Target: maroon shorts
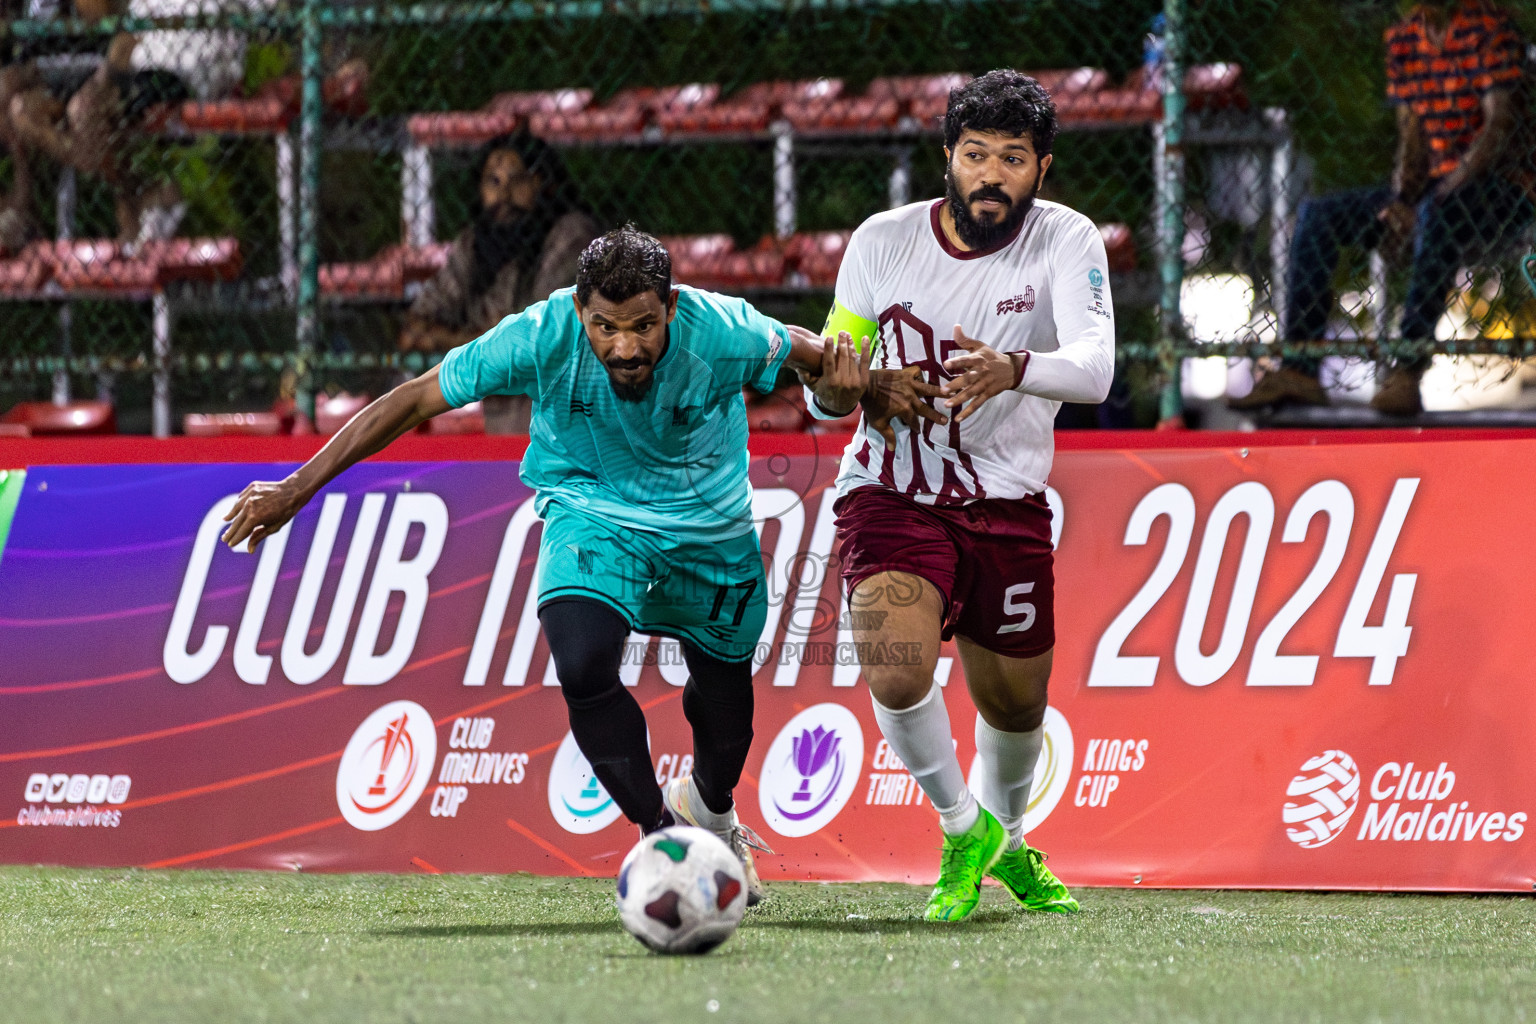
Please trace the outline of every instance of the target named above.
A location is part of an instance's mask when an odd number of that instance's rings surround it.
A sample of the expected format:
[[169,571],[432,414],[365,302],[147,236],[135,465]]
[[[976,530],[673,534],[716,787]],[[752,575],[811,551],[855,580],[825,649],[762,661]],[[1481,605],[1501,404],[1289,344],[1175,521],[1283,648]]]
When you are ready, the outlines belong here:
[[880,486],[859,488],[836,501],[842,579],[849,595],[866,578],[887,571],[910,573],[931,582],[944,599],[943,640],[957,634],[986,649],[1010,657],[1034,657],[1054,647],[1052,514],[1041,493],[1020,499],[982,499],[963,506],[942,507],[921,504]]

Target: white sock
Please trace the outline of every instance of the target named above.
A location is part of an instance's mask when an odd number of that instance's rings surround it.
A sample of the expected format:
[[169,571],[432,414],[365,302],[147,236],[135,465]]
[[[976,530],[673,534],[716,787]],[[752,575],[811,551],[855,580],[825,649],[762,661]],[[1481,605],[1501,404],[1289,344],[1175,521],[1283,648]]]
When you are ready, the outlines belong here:
[[1028,732],[1006,732],[993,728],[978,715],[976,720],[975,735],[978,758],[979,802],[995,816],[1008,834],[1008,851],[1016,850],[1024,844],[1023,820],[1027,809],[1034,771],[1043,742],[1043,726]]
[[734,808],[722,814],[711,811],[700,796],[696,783],[690,774],[687,784],[689,790],[688,795],[687,806],[697,819],[699,827],[717,833],[726,831],[735,824]]
[[968,787],[963,786],[961,798],[953,805],[940,810],[941,829],[947,835],[960,835],[970,830],[979,818],[980,806]]
[[940,815],[943,828],[949,835],[963,832],[973,825],[978,815],[974,799],[968,791],[954,748],[950,724],[941,690],[936,682],[925,697],[909,709],[893,710],[872,699],[876,719],[887,742],[914,777]]

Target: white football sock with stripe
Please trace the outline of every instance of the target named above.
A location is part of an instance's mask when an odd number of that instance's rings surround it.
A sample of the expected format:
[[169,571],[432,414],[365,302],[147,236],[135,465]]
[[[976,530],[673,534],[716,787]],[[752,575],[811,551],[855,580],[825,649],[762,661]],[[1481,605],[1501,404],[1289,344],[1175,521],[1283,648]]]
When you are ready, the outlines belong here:
[[888,708],[872,698],[875,716],[885,739],[913,776],[940,815],[942,828],[948,834],[958,834],[969,829],[979,817],[976,801],[967,788],[955,751],[949,718],[940,687],[935,682],[928,694],[913,707],[897,710]]
[[1035,769],[1043,742],[1043,725],[1029,732],[1006,732],[993,728],[978,714],[976,719],[975,736],[978,758],[979,802],[997,818],[1008,834],[1007,850],[1012,851],[1024,846],[1023,820],[1027,809]]

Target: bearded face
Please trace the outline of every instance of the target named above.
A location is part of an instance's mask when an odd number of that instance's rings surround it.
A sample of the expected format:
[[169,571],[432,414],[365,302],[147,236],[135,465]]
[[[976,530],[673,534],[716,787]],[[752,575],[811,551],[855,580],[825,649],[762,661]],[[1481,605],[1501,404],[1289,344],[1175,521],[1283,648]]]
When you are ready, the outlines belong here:
[[988,132],[968,131],[962,134],[950,156],[945,176],[947,205],[953,217],[956,234],[967,247],[974,250],[992,248],[1009,238],[1018,230],[1038,195],[1050,157],[1037,160],[1030,139]]

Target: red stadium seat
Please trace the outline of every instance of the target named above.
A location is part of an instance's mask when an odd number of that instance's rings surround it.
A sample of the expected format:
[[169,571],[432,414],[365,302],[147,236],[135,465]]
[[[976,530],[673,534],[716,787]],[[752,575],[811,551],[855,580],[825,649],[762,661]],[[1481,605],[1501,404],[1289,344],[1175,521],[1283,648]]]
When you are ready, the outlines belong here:
[[617,106],[596,108],[573,114],[537,114],[530,118],[530,130],[541,138],[564,141],[592,141],[615,140],[640,136],[644,128],[646,113],[642,105],[626,103]]
[[716,279],[719,275],[719,268],[727,257],[735,251],[734,240],[727,234],[712,234],[693,236],[664,236],[659,239],[671,258],[673,278],[682,283],[691,284]]
[[783,106],[783,116],[797,132],[852,132],[894,127],[899,121],[902,111],[902,102],[888,92],[873,91],[857,96],[845,96],[842,80],[825,78],[817,83],[819,88],[806,95],[787,101]]
[[427,146],[471,146],[480,145],[502,135],[513,132],[521,123],[521,119],[515,115],[483,110],[416,114],[407,118],[407,131],[414,143]]
[[52,242],[33,242],[26,246],[19,255],[0,261],[0,295],[14,296],[35,293],[52,277],[54,264],[51,251]]
[[187,101],[179,108],[179,120],[187,130],[228,134],[248,134],[275,135],[284,132],[297,113],[299,105],[297,101],[269,95],[250,98],[206,101]]
[[450,410],[426,421],[418,428],[418,432],[433,435],[464,435],[485,433],[485,419],[482,407],[480,402],[474,402],[460,408]]
[[0,417],[0,423],[16,424],[26,427],[32,436],[79,434],[116,434],[115,412],[111,403],[95,401],[76,401],[60,405],[49,402],[21,402]]
[[1030,73],[1057,101],[1062,96],[1075,96],[1097,92],[1109,86],[1109,76],[1105,70],[1091,67],[1080,67],[1076,68],[1048,69]]
[[753,133],[765,131],[794,83],[767,82],[750,85],[725,100],[718,99],[719,89],[714,87],[714,97],[710,102],[686,104],[674,103],[659,108],[655,114],[655,122],[668,133]]
[[525,125],[534,113],[572,114],[585,109],[591,104],[592,92],[586,89],[567,89],[541,92],[507,92],[493,97],[481,110],[418,114],[407,119],[407,130],[414,142],[429,146],[464,146],[481,145]]
[[176,281],[225,281],[237,278],[243,267],[242,253],[237,238],[177,238],[144,242],[137,249],[137,256],[156,265],[160,284]]
[[719,97],[720,85],[712,83],[691,83],[658,98],[650,107],[652,121],[666,129],[673,130],[679,121],[712,109]]
[[[235,279],[243,267],[238,241],[232,238],[179,238],[146,242],[133,251],[110,239],[83,239],[35,243],[27,258],[49,265],[47,270],[63,289],[75,291],[111,291],[138,294],[154,291],[174,281],[215,281]],[[33,269],[25,280],[37,282],[41,269]],[[15,280],[22,280],[23,268],[17,267]]]
[[274,411],[236,413],[189,413],[183,417],[183,434],[193,437],[251,436],[275,436],[283,433],[282,418]]
[[1136,111],[1146,102],[1139,90],[1111,90],[1108,73],[1102,69],[1083,67],[1072,69],[1053,69],[1034,72],[1035,76],[1051,94],[1056,105],[1060,124],[1069,125],[1121,119],[1128,116],[1143,116]]
[[62,264],[55,269],[55,279],[62,288],[68,291],[118,292],[138,296],[144,296],[159,289],[161,282],[158,269],[153,262],[140,258],[119,258],[91,263],[74,262]]
[[[1074,94],[1068,97],[1056,96],[1059,116],[1063,124],[1082,123],[1101,123],[1130,126],[1151,123],[1162,118],[1162,97],[1160,92],[1146,86],[1145,69],[1139,68],[1128,75],[1122,87]],[[1185,93],[1188,109],[1195,111],[1223,109],[1247,109],[1248,103],[1240,65],[1228,63],[1192,66],[1185,74]]]
[[334,263],[320,266],[319,282],[321,294],[363,301],[396,301],[404,299],[406,283],[428,280],[436,274],[447,261],[453,243],[444,242],[420,246],[398,245],[386,247],[369,260],[350,263]]
[[1109,272],[1115,273],[1135,270],[1137,254],[1133,236],[1129,226],[1122,223],[1105,223],[1098,226],[1106,248]]
[[592,104],[593,94],[590,89],[563,89],[549,91],[527,92],[510,92],[498,94],[489,101],[484,110],[507,114],[520,118],[526,118],[536,113],[571,113],[586,109]]
[[110,291],[136,293],[153,292],[158,285],[157,270],[153,262],[131,256],[116,242],[108,239],[77,239],[51,242],[44,250],[52,258],[54,280],[67,291]]
[[316,400],[315,427],[318,434],[327,436],[334,434],[354,416],[371,402],[371,398],[366,395],[354,395],[344,392],[334,396]]
[[123,253],[123,248],[113,239],[72,239],[68,240],[47,241],[40,243],[41,250],[52,262],[56,269],[64,269],[79,266],[87,267],[119,258]]
[[896,77],[876,80],[871,83],[868,92],[887,91],[904,106],[904,112],[925,127],[931,127],[944,116],[950,91],[970,81],[971,75],[960,73],[938,75]]
[[685,87],[675,86],[662,89],[643,87],[624,90],[614,95],[604,104],[573,111],[536,111],[529,116],[529,126],[532,133],[543,138],[583,141],[615,140],[636,137],[643,131],[651,110],[666,103]]
[[814,288],[829,288],[835,285],[839,267],[852,232],[848,231],[800,233],[790,237],[784,244],[784,253],[788,264],[807,285]]
[[29,428],[22,424],[16,424],[0,422],[0,439],[22,439],[32,437],[31,432]]
[[406,263],[400,247],[390,247],[370,260],[358,262],[324,264],[319,269],[319,288],[322,295],[355,299],[391,301],[403,299],[406,270]]
[[680,266],[694,262],[713,260],[735,249],[734,241],[729,234],[716,234],[681,236],[662,236],[657,238],[672,258],[674,273]]
[[1185,75],[1185,88],[1190,110],[1248,109],[1249,103],[1243,80],[1241,66],[1232,62],[1192,66]]
[[452,246],[451,241],[440,243],[430,243],[424,246],[400,246],[403,263],[404,278],[406,282],[427,280],[436,275],[447,262]]
[[744,251],[737,251],[729,235],[703,235],[699,236],[671,236],[660,239],[672,257],[674,278],[681,283],[714,290],[731,291],[776,287],[784,282],[785,257],[776,245],[760,246]]
[[[302,100],[302,79],[297,73],[267,82],[251,97],[203,101],[185,101],[174,112],[186,130],[229,134],[273,135],[284,132],[300,111]],[[368,111],[367,78],[363,75],[338,73],[323,79],[321,88],[323,106],[333,113],[355,118],[364,116]],[[168,110],[158,119],[164,122],[173,111]],[[146,121],[152,123],[156,118],[147,115]]]
[[743,389],[749,430],[763,432],[799,432],[805,430],[813,421],[806,411],[802,389],[798,386],[777,389],[766,396],[750,388]]

